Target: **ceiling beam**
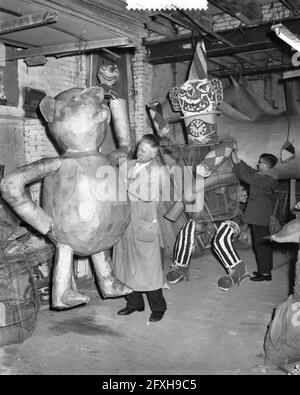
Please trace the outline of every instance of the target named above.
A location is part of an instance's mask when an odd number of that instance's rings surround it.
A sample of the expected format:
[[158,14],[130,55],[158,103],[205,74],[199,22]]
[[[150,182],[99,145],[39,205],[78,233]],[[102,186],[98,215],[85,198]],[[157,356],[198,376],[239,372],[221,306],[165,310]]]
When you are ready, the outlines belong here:
[[166,27],[161,24],[154,21],[150,21],[145,23],[145,27],[149,30],[153,32],[161,35],[167,37],[176,38],[177,36],[176,32],[173,28],[173,32],[172,30]]
[[157,15],[152,17],[151,18],[152,21],[160,24],[165,27],[165,28],[171,30],[169,31],[173,33],[178,33],[178,26],[174,24],[174,23],[170,21],[165,18],[164,18],[161,16]]
[[[247,53],[274,48],[276,48],[282,52],[290,53],[288,46],[283,46],[281,41],[271,29],[272,23],[266,23],[258,26],[246,27],[242,29],[221,31],[218,35],[226,37],[230,33],[231,42],[235,46],[229,46],[218,42],[213,44],[206,41],[206,35],[185,35],[180,36],[175,40],[162,40],[156,41],[144,40],[144,44],[150,51],[149,61],[154,64],[159,63],[181,62],[182,61],[191,60],[194,52],[195,43],[204,38],[207,53],[207,57],[212,57],[227,56],[236,54]],[[283,20],[282,23],[291,31],[295,34],[300,34],[300,17]]]
[[57,22],[58,18],[58,14],[53,11],[48,11],[44,12],[40,12],[15,18],[10,18],[4,21],[0,21],[0,35],[8,33],[26,29],[38,26],[45,25],[50,23]]
[[294,14],[299,16],[300,14],[300,0],[281,0],[281,3],[284,5],[294,13]]
[[178,11],[185,16],[187,19],[199,29],[204,32],[213,37],[217,40],[228,46],[232,47],[236,46],[232,42],[223,37],[217,33],[209,29],[204,26],[199,22],[194,19],[189,13],[181,9]]
[[223,71],[225,70],[219,71],[221,70],[208,70],[208,74],[212,74],[218,78],[225,78],[231,76],[239,76],[243,75],[244,76],[248,75],[265,74],[276,72],[286,72],[289,70],[294,70],[295,68],[291,65],[278,65],[278,66],[256,67],[257,68],[238,69],[237,67],[230,69]]
[[[75,17],[82,21],[87,21],[99,26],[114,35],[117,35],[121,37],[127,37],[132,41],[139,44],[144,36],[148,35],[138,14],[130,13],[126,8],[126,2],[122,0],[116,1],[106,1],[66,0],[26,0],[33,4],[35,4],[55,10],[60,14],[61,13],[65,16]],[[119,5],[115,11],[114,5]]]
[[[178,11],[181,13],[194,24],[201,30],[213,37],[224,44],[229,46],[230,47],[235,47],[235,44],[230,41],[224,37],[223,37],[217,33],[211,30],[206,28],[192,17],[188,12],[181,10]],[[255,63],[250,60],[246,59],[241,55],[236,54],[232,56],[237,59],[242,65],[245,61],[253,65],[257,66],[256,63]]]
[[14,16],[20,16],[20,14],[14,11],[12,11],[3,7],[0,7],[0,12],[1,12]]
[[[24,49],[28,48],[28,43],[20,42],[22,41],[7,39],[9,38],[0,37],[0,42],[13,47],[16,47]],[[35,45],[31,47],[36,47]]]
[[208,0],[208,2],[218,8],[222,11],[226,13],[248,25],[255,23],[260,23],[262,19],[262,13],[261,6],[254,0]]
[[74,53],[81,53],[89,50],[96,49],[111,47],[130,46],[128,38],[115,38],[113,39],[108,39],[92,41],[84,41],[73,43],[45,46],[32,49],[19,50],[13,49],[7,56],[7,60],[12,60],[30,57],[45,55],[55,55],[65,53],[69,54]]
[[194,27],[190,22],[183,18],[177,15],[176,16],[176,17],[172,15],[165,12],[160,11],[159,14],[162,17],[184,28],[190,30],[194,31]]
[[[83,37],[60,27],[53,25],[46,26],[50,29],[56,30],[76,38],[80,40],[85,40]],[[8,39],[3,37],[1,40],[9,45],[15,46],[21,48],[27,48],[29,47],[28,43],[21,42],[13,40]],[[5,9],[0,8],[0,12],[2,12],[13,15],[19,17],[23,17],[23,15],[19,13]],[[30,45],[30,47],[35,47],[35,45]]]
[[231,68],[229,67],[233,67],[233,65],[229,65],[225,63],[220,60],[218,60],[214,58],[209,58],[208,57],[207,62],[210,62],[222,67],[222,71],[224,68],[225,70]]

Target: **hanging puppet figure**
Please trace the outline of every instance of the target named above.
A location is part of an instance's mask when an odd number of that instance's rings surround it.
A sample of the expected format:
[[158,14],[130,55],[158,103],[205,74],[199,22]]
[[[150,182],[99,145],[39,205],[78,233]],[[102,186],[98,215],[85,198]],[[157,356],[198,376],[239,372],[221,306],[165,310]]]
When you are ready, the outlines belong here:
[[[130,221],[130,212],[125,186],[121,185],[117,169],[99,150],[106,134],[106,125],[110,120],[110,110],[104,103],[104,89],[96,86],[85,89],[72,88],[58,94],[55,98],[47,96],[40,102],[40,109],[49,126],[49,130],[63,152],[61,156],[43,159],[16,169],[4,177],[1,183],[2,196],[21,218],[41,233],[48,236],[56,246],[56,252],[52,283],[52,307],[59,309],[69,308],[88,302],[89,298],[76,290],[73,266],[73,254],[84,256],[91,256],[94,266],[96,278],[104,297],[112,297],[124,295],[133,291],[116,278],[111,270],[109,249],[116,243],[124,232]],[[26,185],[44,178],[42,207],[35,203],[26,192]],[[122,134],[128,128],[117,130]],[[125,190],[125,195],[118,195],[123,192],[117,188]],[[127,141],[127,137],[123,136],[123,141]]]
[[183,279],[188,280],[189,278],[189,273],[191,258],[196,246],[195,241],[195,235],[201,232],[203,224],[195,222],[192,218],[181,228],[176,238],[175,246],[174,247],[173,264],[169,266],[169,271],[166,276],[167,279],[170,284],[175,284]]
[[119,94],[113,90],[113,85],[118,81],[120,76],[120,72],[118,67],[115,63],[114,65],[101,65],[99,68],[98,73],[97,75],[100,82],[100,86],[104,89],[105,95],[105,96],[115,98],[119,98]]
[[239,285],[240,281],[248,275],[246,265],[242,261],[236,251],[234,247],[233,242],[234,238],[238,236],[239,232],[240,232],[239,227],[235,222],[228,220],[221,223],[221,224],[217,230],[213,243],[213,250],[217,255],[224,267],[228,274],[225,276],[219,279],[218,284],[219,288],[223,291],[229,291],[233,286],[235,284]]

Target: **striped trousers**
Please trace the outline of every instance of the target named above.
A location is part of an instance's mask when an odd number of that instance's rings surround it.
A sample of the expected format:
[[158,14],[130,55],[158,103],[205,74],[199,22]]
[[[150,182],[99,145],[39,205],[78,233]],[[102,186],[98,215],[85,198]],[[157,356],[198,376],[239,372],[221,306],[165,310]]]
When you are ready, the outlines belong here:
[[227,220],[221,223],[221,224],[217,230],[213,243],[213,249],[214,251],[229,274],[233,271],[235,266],[242,262],[234,247],[233,242],[234,237],[239,234],[239,226],[235,222]]

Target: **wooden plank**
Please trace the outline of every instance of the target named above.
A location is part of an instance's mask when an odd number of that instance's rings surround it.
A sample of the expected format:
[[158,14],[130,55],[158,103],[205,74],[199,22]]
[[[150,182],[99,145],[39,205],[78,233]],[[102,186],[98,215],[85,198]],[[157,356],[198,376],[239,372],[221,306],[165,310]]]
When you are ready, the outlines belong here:
[[297,70],[293,70],[284,72],[283,77],[283,79],[286,79],[291,78],[300,77],[300,71],[299,69]]
[[296,15],[300,15],[300,0],[282,0],[281,2]]
[[176,32],[173,28],[173,31],[172,31],[161,24],[153,21],[150,21],[145,23],[145,27],[149,30],[153,32],[161,35],[166,37],[175,38],[177,37]]
[[229,47],[233,47],[236,45],[233,43],[225,37],[209,29],[208,29],[202,24],[189,15],[187,12],[181,9],[181,10],[178,11],[183,14],[187,19],[199,29],[204,32],[210,35],[216,39],[229,46]]
[[241,68],[235,67],[228,70],[222,71],[214,69],[215,70],[209,70],[209,74],[213,74],[215,76],[219,78],[223,78],[231,76],[246,76],[262,74],[274,73],[281,72],[292,69],[294,67],[291,65],[277,65],[279,66],[261,67],[255,67]]
[[77,41],[77,43],[73,43],[57,45],[53,45],[47,46],[31,49],[22,50],[18,51],[18,50],[11,51],[11,54],[7,56],[7,60],[11,60],[24,58],[32,56],[49,55],[54,55],[64,53],[74,53],[83,52],[89,50],[110,47],[126,46],[130,45],[128,38],[113,38],[115,39],[110,39],[91,41],[82,41],[79,45]]
[[16,18],[11,18],[7,20],[0,22],[0,35],[21,30],[51,23],[58,21],[58,13],[51,11],[48,12],[40,12],[28,15],[26,15]]
[[[274,48],[280,48],[281,41],[273,39],[275,35],[270,34],[272,23],[267,22],[258,26],[245,27],[241,30],[229,30],[218,32],[219,36],[224,36],[225,39],[230,33],[230,40],[235,46],[230,46],[218,43],[212,43],[206,39],[207,35],[203,34],[202,37],[199,33],[182,35],[174,40],[158,40],[154,42],[153,40],[144,40],[144,44],[150,51],[150,56],[149,61],[154,64],[169,63],[169,62],[190,60],[193,55],[195,43],[203,38],[205,42],[207,57],[213,57],[226,56],[243,53]],[[300,35],[300,17],[284,20],[284,25],[295,34]]]
[[295,206],[296,202],[296,179],[290,179],[290,212],[292,212]]
[[78,18],[81,20],[85,20],[93,23],[114,34],[129,37],[132,41],[140,43],[142,37],[146,37],[147,33],[139,16],[128,12],[126,8],[126,3],[123,3],[123,12],[114,10],[112,8],[115,3],[107,1],[105,6],[102,4],[88,2],[80,0],[30,0],[30,2],[49,9],[50,8],[70,17]]
[[176,14],[176,17],[174,17],[171,13],[171,15],[166,12],[160,11],[159,14],[162,17],[168,20],[173,23],[178,25],[186,29],[193,30],[194,28],[194,26],[188,21]]

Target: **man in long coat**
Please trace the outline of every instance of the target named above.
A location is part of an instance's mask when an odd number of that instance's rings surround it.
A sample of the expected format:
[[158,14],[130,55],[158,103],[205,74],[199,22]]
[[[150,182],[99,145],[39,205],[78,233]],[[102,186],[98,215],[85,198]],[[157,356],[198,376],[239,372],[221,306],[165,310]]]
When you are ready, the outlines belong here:
[[153,135],[149,134],[143,136],[138,146],[137,153],[137,160],[127,161],[127,180],[128,196],[131,206],[131,221],[125,233],[113,249],[113,269],[116,276],[134,290],[131,294],[126,296],[127,305],[117,313],[121,315],[127,315],[137,311],[144,311],[145,306],[142,292],[146,292],[151,311],[150,321],[155,322],[161,320],[167,307],[162,290],[164,283],[161,250],[163,244],[158,219],[158,207],[162,192],[162,187],[168,180],[168,175],[165,168],[157,165],[156,158],[159,148],[159,140]]

